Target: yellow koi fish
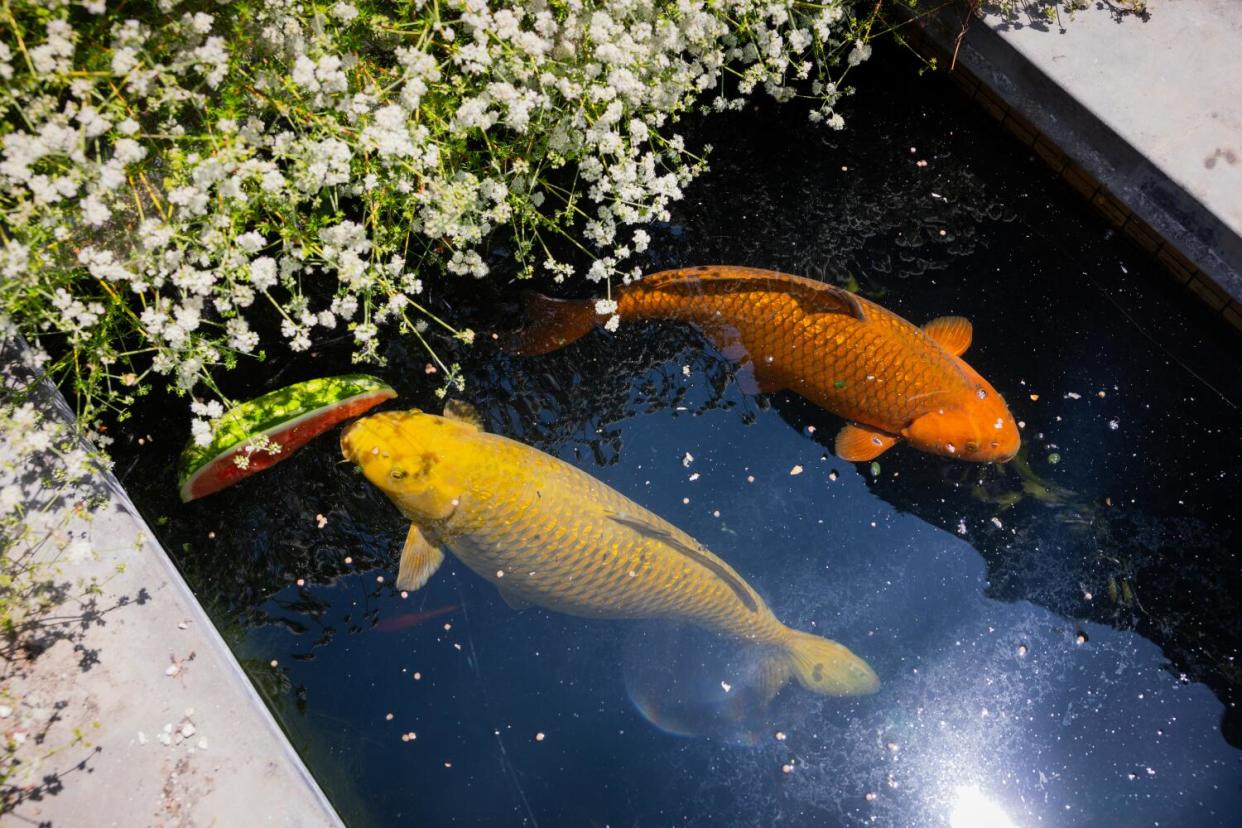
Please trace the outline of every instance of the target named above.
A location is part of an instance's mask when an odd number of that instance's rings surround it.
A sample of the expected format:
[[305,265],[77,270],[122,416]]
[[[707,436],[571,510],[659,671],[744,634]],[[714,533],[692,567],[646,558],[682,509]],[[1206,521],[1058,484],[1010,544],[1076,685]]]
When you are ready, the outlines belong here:
[[842,644],[783,626],[751,586],[731,567],[684,532],[579,469],[524,444],[483,431],[479,419],[466,405],[450,403],[443,417],[412,411],[378,413],[353,422],[341,435],[342,452],[413,521],[401,557],[396,585],[409,591],[422,587],[443,562],[442,546],[477,573],[497,586],[508,604],[518,609],[532,604],[578,616],[614,619],[663,618],[692,623],[762,648],[761,691],[768,700],[792,677],[812,692],[835,695],[866,694],[878,689],[878,679],[869,666]]

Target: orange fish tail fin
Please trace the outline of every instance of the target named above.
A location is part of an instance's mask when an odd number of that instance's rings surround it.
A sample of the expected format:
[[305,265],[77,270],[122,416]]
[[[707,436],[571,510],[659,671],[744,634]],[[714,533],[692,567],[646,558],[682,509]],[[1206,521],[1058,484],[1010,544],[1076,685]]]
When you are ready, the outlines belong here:
[[577,340],[589,332],[604,319],[595,312],[594,302],[590,300],[566,300],[549,297],[533,291],[528,291],[522,296],[527,320],[524,327],[501,336],[500,343],[504,350],[514,354],[534,356],[549,353]]
[[783,655],[787,666],[785,675],[794,677],[802,687],[818,694],[840,696],[870,695],[879,689],[880,681],[868,664],[840,643],[812,634],[791,629],[785,642]]
[[847,462],[863,462],[873,460],[897,443],[899,439],[897,436],[869,427],[856,424],[847,424],[837,435],[834,446],[834,451],[838,457]]

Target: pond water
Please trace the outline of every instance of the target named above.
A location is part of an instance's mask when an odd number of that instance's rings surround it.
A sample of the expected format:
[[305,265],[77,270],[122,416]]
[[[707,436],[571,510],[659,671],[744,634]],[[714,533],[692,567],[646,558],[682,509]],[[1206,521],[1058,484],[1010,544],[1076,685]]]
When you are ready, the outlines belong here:
[[[714,637],[655,622],[601,622],[506,606],[494,588],[451,558],[425,588],[403,599],[392,583],[407,524],[385,498],[341,459],[334,435],[238,487],[183,507],[177,500],[172,461],[182,444],[181,402],[139,411],[129,440],[118,446],[117,470],[345,820],[352,825],[421,824],[506,825],[1231,825],[1242,808],[1242,730],[1238,716],[1240,470],[1238,341],[1148,259],[1108,229],[1032,157],[937,77],[921,77],[903,55],[887,51],[863,71],[847,132],[812,129],[797,108],[764,107],[704,121],[697,134],[715,145],[712,171],[692,187],[670,223],[656,230],[646,270],[714,262],[766,267],[846,284],[918,324],[947,313],[972,318],[976,337],[967,358],[1006,398],[1023,427],[1024,453],[1007,467],[968,465],[896,447],[873,465],[840,462],[829,447],[842,422],[789,394],[746,396],[723,355],[683,325],[632,322],[537,359],[439,344],[464,364],[469,399],[492,429],[572,462],[690,533],[736,568],[786,623],[842,641],[871,664],[883,683],[875,696],[826,698],[789,686],[764,713],[732,719],[721,707],[730,651]],[[435,297],[439,308],[487,333],[517,320],[517,286],[465,284]],[[350,367],[344,350],[277,356],[232,389],[242,396]],[[401,404],[439,410],[424,354],[397,342],[381,374],[399,390]]]

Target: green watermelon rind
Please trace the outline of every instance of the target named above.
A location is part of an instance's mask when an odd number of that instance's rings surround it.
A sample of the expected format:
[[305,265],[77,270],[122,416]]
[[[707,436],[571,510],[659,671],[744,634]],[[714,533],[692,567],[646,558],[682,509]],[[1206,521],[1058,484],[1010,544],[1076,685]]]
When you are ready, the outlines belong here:
[[313,379],[278,389],[233,407],[213,423],[213,438],[210,444],[201,446],[190,440],[182,451],[178,464],[178,480],[182,501],[193,499],[194,482],[216,462],[227,458],[231,452],[264,435],[270,435],[324,415],[334,409],[346,406],[361,397],[376,395],[376,403],[396,396],[395,390],[377,378],[362,373]]

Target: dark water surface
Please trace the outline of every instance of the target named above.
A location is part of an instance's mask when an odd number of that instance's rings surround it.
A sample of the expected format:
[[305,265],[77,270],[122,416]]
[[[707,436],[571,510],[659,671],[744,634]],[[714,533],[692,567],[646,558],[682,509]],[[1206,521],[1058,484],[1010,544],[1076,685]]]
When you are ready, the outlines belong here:
[[[846,133],[811,128],[797,109],[765,107],[704,122],[698,137],[714,144],[713,167],[655,236],[647,269],[718,262],[768,267],[846,284],[917,323],[948,313],[972,318],[976,341],[965,357],[1005,395],[1023,427],[1024,454],[1007,468],[967,465],[897,447],[872,466],[840,462],[829,450],[840,421],[786,393],[756,399],[739,391],[730,364],[697,334],[679,325],[628,323],[615,336],[599,331],[556,355],[526,360],[439,343],[466,368],[467,392],[492,429],[567,459],[685,529],[734,566],[788,624],[840,640],[873,665],[884,685],[867,699],[824,699],[791,685],[761,720],[704,720],[722,702],[729,655],[715,639],[661,624],[591,621],[506,606],[494,589],[451,558],[426,588],[404,599],[391,586],[406,525],[386,499],[339,460],[335,434],[239,487],[186,506],[177,503],[172,461],[183,439],[182,409],[140,412],[135,430],[158,439],[118,447],[118,471],[349,824],[537,825],[1233,825],[1242,811],[1242,728],[1237,717],[1239,621],[1239,341],[1146,258],[1109,230],[1031,156],[936,77],[918,77],[903,55],[881,52],[862,75]],[[516,291],[470,284],[435,297],[438,308],[487,332],[516,319]],[[440,408],[418,349],[398,342],[381,371],[411,407]],[[241,396],[349,367],[346,355],[329,350],[314,357],[276,355]]]

